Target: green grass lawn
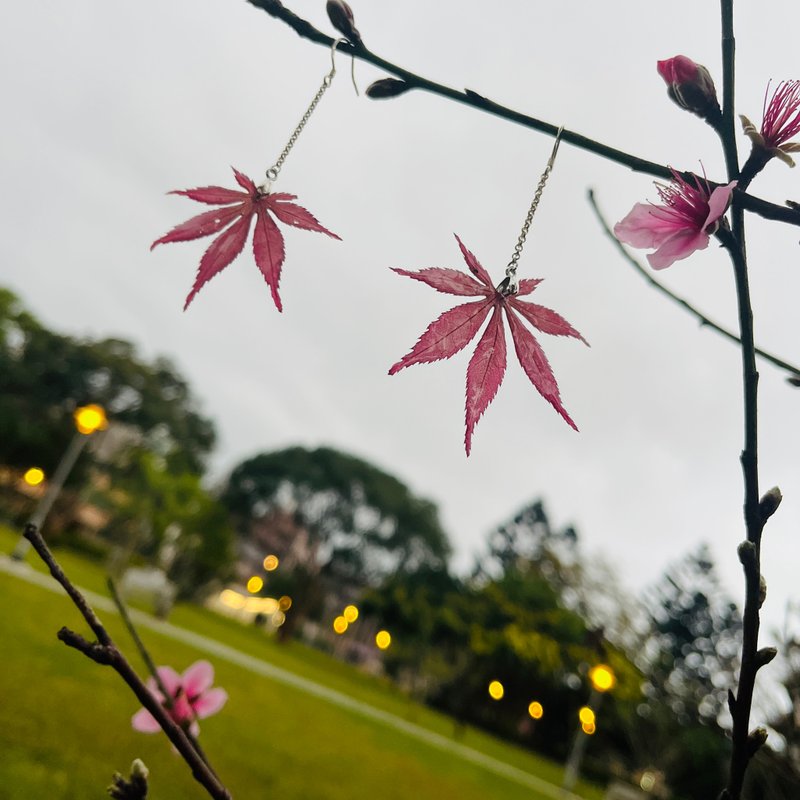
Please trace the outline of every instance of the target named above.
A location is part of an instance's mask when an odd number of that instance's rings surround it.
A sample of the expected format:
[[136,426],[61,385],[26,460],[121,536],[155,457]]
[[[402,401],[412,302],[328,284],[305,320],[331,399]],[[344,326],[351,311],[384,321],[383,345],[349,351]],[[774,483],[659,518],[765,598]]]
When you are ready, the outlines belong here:
[[[112,670],[99,666],[55,640],[55,633],[63,624],[85,633],[87,628],[67,599],[0,573],[0,635],[4,655],[0,678],[0,800],[62,800],[101,797],[113,770],[125,771],[134,757],[141,757],[151,769],[153,800],[174,800],[206,796],[162,735],[146,736],[130,729],[130,718],[139,705]],[[432,800],[493,798],[537,800],[538,793],[387,727],[217,659],[217,683],[229,690],[229,706],[203,724],[202,742],[220,776],[238,800],[278,797],[282,800],[358,800],[362,798]],[[451,720],[415,704],[387,683],[298,644],[280,646],[259,632],[193,606],[179,606],[171,621],[447,736],[453,733]],[[562,767],[470,729],[461,743],[558,785]],[[157,663],[168,663],[181,670],[203,655],[196,650],[148,631],[142,632]],[[102,569],[79,556],[61,550],[57,556],[76,583],[105,594]],[[113,637],[131,657],[134,651],[115,614],[102,615]],[[16,536],[0,527],[0,552],[10,551]],[[581,787],[585,797],[595,800],[603,794],[593,787]]]

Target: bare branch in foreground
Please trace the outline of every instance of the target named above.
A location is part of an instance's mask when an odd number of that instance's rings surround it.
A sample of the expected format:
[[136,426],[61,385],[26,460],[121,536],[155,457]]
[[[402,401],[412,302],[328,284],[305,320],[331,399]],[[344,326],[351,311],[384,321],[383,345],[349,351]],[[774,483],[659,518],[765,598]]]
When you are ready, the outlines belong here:
[[97,663],[112,667],[131,689],[139,701],[154,717],[179,753],[189,766],[195,779],[202,785],[214,800],[231,800],[231,795],[194,748],[181,727],[176,723],[157,699],[150,691],[112,640],[92,608],[87,601],[62,570],[36,527],[29,524],[25,528],[24,535],[50,570],[51,574],[64,589],[89,625],[97,638],[96,642],[90,642],[79,634],[64,627],[58,633],[58,638],[66,644],[82,653]]

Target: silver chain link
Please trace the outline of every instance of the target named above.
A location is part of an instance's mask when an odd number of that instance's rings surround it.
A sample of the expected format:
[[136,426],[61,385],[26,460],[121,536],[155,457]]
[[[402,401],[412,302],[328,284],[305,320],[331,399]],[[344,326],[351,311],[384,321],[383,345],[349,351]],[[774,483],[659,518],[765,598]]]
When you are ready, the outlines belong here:
[[331,71],[325,76],[321,85],[303,116],[293,132],[284,148],[273,166],[266,170],[266,177],[269,182],[275,181],[283,164],[322,97],[330,86],[336,71],[334,66]]
[[[324,77],[321,85],[278,158],[274,165],[266,170],[266,181],[259,189],[264,193],[268,192],[272,183],[276,180],[282,166],[317,106],[322,97],[330,86],[336,73],[335,56],[339,43],[347,43],[346,39],[340,38],[333,41],[331,49],[331,69]],[[353,75],[353,85],[356,86],[354,74]],[[356,93],[358,94],[357,86]]]
[[532,201],[524,222],[511,259],[507,265],[504,292],[508,294],[515,294],[517,290],[517,284],[516,275],[517,267],[529,229],[541,198],[545,185],[553,168],[564,128],[562,127],[558,130],[550,157],[540,179]]

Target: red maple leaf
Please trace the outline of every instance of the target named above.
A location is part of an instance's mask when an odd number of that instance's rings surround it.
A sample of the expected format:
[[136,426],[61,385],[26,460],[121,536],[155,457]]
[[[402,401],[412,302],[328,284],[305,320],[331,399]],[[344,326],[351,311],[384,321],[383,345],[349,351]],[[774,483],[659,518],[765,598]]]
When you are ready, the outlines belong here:
[[270,288],[273,300],[278,310],[283,311],[278,289],[285,252],[283,237],[271,215],[284,224],[303,229],[324,233],[336,239],[340,237],[323,227],[309,211],[291,201],[297,199],[294,194],[262,192],[250,178],[233,168],[236,181],[245,191],[240,191],[214,186],[169,192],[182,195],[199,202],[223,207],[200,214],[177,226],[151,245],[151,250],[159,244],[197,239],[223,231],[211,244],[202,257],[194,284],[186,299],[184,311],[203,285],[229,265],[241,252],[248,237],[252,219],[256,218],[253,248],[256,264]]
[[551,309],[517,298],[531,293],[542,279],[522,279],[515,293],[508,293],[507,280],[495,287],[485,269],[456,236],[461,252],[472,275],[447,268],[429,268],[414,272],[398,269],[392,271],[422,282],[443,293],[464,296],[478,296],[483,299],[456,306],[431,323],[408,354],[390,368],[389,375],[414,364],[432,362],[450,357],[464,348],[475,337],[486,318],[491,312],[491,317],[468,365],[466,383],[466,419],[465,450],[470,455],[473,431],[479,419],[496,395],[504,377],[506,365],[506,346],[503,311],[507,319],[519,363],[536,389],[555,409],[573,429],[578,429],[562,404],[557,383],[543,350],[533,335],[522,323],[523,318],[542,333],[573,337],[589,344],[565,319]]

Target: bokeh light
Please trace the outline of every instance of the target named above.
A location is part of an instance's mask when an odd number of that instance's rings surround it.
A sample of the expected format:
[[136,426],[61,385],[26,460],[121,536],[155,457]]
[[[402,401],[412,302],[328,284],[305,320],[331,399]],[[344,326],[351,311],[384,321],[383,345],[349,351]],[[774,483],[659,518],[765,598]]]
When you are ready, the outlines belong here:
[[599,692],[604,692],[612,690],[616,684],[616,677],[612,669],[608,665],[602,664],[598,664],[590,669],[589,674],[589,678],[594,689]]
[[25,483],[31,486],[37,486],[43,482],[45,477],[44,471],[38,467],[31,467],[24,473],[23,478]]
[[488,688],[488,692],[491,698],[497,701],[501,699],[504,695],[504,689],[503,685],[500,681],[494,680],[490,682]]
[[593,735],[596,731],[596,727],[594,723],[582,723],[582,729],[585,734],[589,735]]
[[252,594],[258,593],[263,588],[264,582],[262,578],[258,576],[252,576],[247,582],[246,587],[248,591]]
[[345,607],[343,611],[343,615],[348,623],[352,623],[357,620],[359,615],[359,611],[356,606],[351,604]]
[[594,725],[595,721],[595,713],[589,706],[585,706],[580,709],[578,714],[581,724],[585,726],[588,725]]
[[345,617],[340,615],[335,618],[333,622],[333,628],[336,634],[340,635],[346,632],[349,626],[349,624]]
[[284,595],[279,598],[278,602],[278,606],[280,610],[284,612],[289,610],[292,605],[292,598],[286,595]]
[[270,554],[265,557],[263,561],[263,566],[265,570],[269,572],[273,571],[277,569],[279,565],[279,559],[275,554]]
[[539,720],[543,715],[543,707],[541,703],[537,701],[534,701],[529,704],[528,709],[528,714],[534,719]]
[[95,404],[91,404],[76,409],[73,416],[78,431],[82,434],[89,435],[99,430],[104,430],[107,426],[107,420],[104,409],[100,406]]
[[381,630],[377,632],[375,638],[375,642],[377,647],[382,650],[387,650],[391,643],[391,636],[389,632],[385,630]]

